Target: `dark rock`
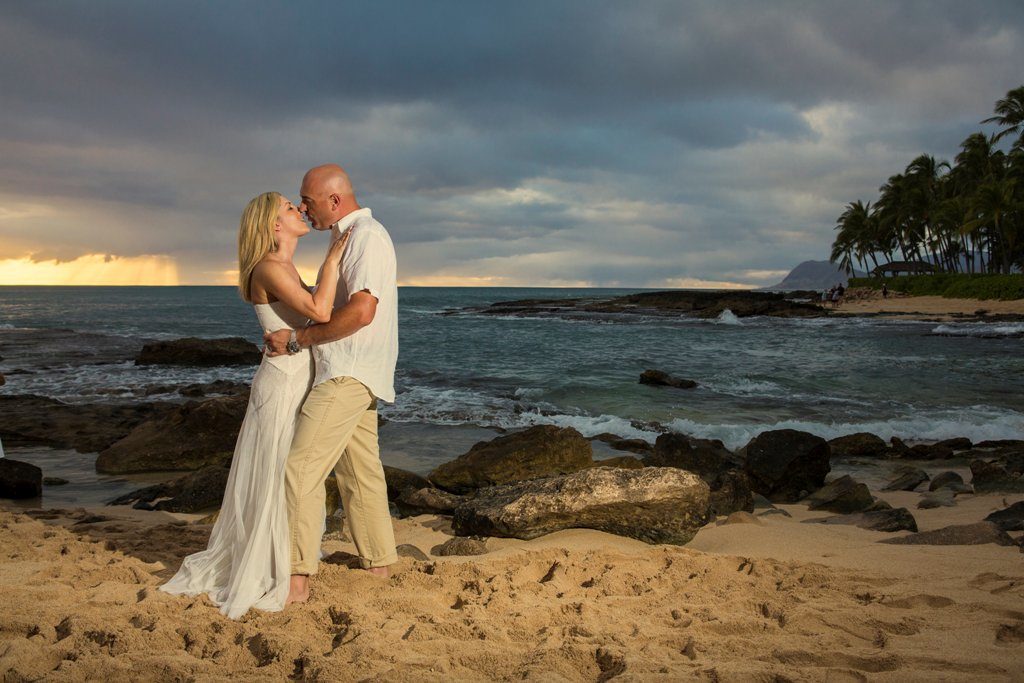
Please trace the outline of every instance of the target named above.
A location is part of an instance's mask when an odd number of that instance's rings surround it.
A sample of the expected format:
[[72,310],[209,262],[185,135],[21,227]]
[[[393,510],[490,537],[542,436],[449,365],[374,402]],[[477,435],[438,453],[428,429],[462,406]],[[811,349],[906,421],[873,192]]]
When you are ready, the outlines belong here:
[[649,369],[644,371],[639,378],[639,383],[652,386],[664,386],[685,389],[689,389],[697,387],[698,383],[692,380],[674,377],[662,371]]
[[428,478],[434,485],[454,493],[465,493],[484,487],[574,472],[592,466],[592,449],[590,443],[575,429],[544,425],[498,437],[490,441],[478,443],[462,456],[435,469]]
[[1019,531],[1024,530],[1024,501],[1020,501],[1008,507],[989,514],[984,520],[995,524],[1005,531]]
[[953,484],[964,484],[963,478],[958,473],[950,471],[945,471],[933,477],[929,486],[929,491],[935,491],[941,488],[949,486]]
[[954,453],[951,448],[938,444],[918,444],[910,447],[909,452],[904,457],[912,459],[925,460],[931,460],[948,459],[954,457]]
[[929,480],[928,474],[923,470],[919,468],[907,466],[903,466],[895,471],[896,477],[881,490],[886,491],[913,491],[921,484]]
[[107,504],[112,505],[132,505],[137,508],[142,509],[192,513],[220,506],[230,470],[225,465],[211,465],[173,481],[150,486],[119,497]]
[[1009,463],[1005,461],[985,461],[980,459],[971,461],[970,466],[972,474],[972,484],[976,492],[1024,492],[1024,479],[1019,471],[1015,472],[1008,468]]
[[904,530],[917,531],[916,521],[910,512],[905,508],[895,508],[882,510],[868,511],[807,520],[804,522],[813,523],[852,525],[865,529],[886,532],[892,532]]
[[219,366],[258,365],[262,359],[262,353],[257,346],[240,337],[213,339],[203,339],[190,337],[175,340],[147,343],[135,359],[136,365],[178,365],[202,367]]
[[941,507],[952,507],[956,505],[955,497],[955,493],[947,488],[942,489],[942,490],[925,494],[917,504],[917,509],[931,509]]
[[760,494],[755,492],[751,494],[753,503],[755,509],[777,509],[775,505],[769,500]]
[[416,490],[408,489],[403,491],[395,501],[403,515],[428,514],[450,514],[464,501],[463,497],[432,487],[427,487]]
[[230,462],[241,423],[246,411],[248,400],[241,395],[188,403],[171,413],[145,422],[134,429],[129,434],[100,453],[96,461],[96,472],[116,474],[155,471],[196,470],[211,464],[224,465]]
[[886,456],[889,452],[889,446],[879,437],[873,434],[865,432],[860,432],[832,439],[828,442],[831,450],[832,457],[871,457]]
[[179,394],[186,397],[203,397],[211,394],[222,395],[249,396],[250,388],[248,384],[224,380],[216,380],[211,382],[191,384],[177,389]]
[[41,469],[35,465],[8,458],[0,458],[0,498],[21,499],[37,497],[41,495],[43,479]]
[[432,555],[439,556],[469,556],[486,554],[488,552],[485,542],[473,538],[463,537],[454,537],[434,547],[430,551]]
[[1002,529],[995,523],[987,521],[963,525],[951,525],[940,529],[912,534],[900,537],[881,540],[882,543],[916,545],[975,545],[992,543],[1005,546],[1013,546],[1017,543]]
[[1024,450],[1024,440],[1019,440],[1010,439],[1006,440],[986,440],[974,445],[974,448],[982,449],[1005,448],[1014,448]]
[[396,548],[396,552],[399,557],[404,557],[419,561],[429,561],[430,559],[424,552],[417,547],[411,544],[399,544]]
[[748,524],[763,525],[763,523],[758,517],[747,511],[736,511],[729,514],[728,517],[723,520],[719,523],[720,525],[743,524]]
[[709,483],[726,470],[737,466],[737,460],[721,441],[700,439],[677,433],[666,433],[658,437],[651,452],[642,459],[647,466],[662,467],[675,467],[696,473]]
[[785,429],[765,432],[752,439],[744,449],[746,455],[745,470],[750,479],[752,490],[765,496],[773,502],[796,502],[812,491],[821,488],[830,469],[830,450],[827,442],[820,437],[795,430]]
[[68,480],[62,478],[56,477],[44,477],[42,481],[44,486],[61,486],[70,483]]
[[823,510],[845,514],[863,511],[871,507],[874,502],[874,498],[865,484],[856,482],[848,475],[843,475],[819,489],[805,499],[810,510]]
[[753,494],[750,487],[749,479],[744,471],[737,469],[724,471],[709,482],[711,502],[711,510],[713,515],[728,515],[734,512],[741,511],[752,512],[754,508]]
[[591,465],[595,467],[616,467],[626,469],[639,469],[645,466],[643,461],[631,456],[622,456],[618,457],[614,457],[601,460],[595,460]]
[[652,445],[648,442],[642,439],[624,439],[614,434],[604,433],[593,438],[608,444],[613,449],[631,452],[642,455],[649,453],[652,449]]
[[954,482],[945,486],[942,490],[951,490],[955,495],[968,494],[973,494],[974,491],[973,487],[967,484]]
[[483,489],[456,509],[452,527],[457,535],[502,536],[529,539],[566,528],[589,528],[639,539],[649,543],[686,544],[710,519],[710,496],[707,484],[695,474],[673,468],[646,468],[641,469],[593,468],[562,476]]
[[866,511],[890,510],[893,509],[893,506],[884,500],[877,497],[874,502]]
[[967,450],[973,448],[971,440],[965,437],[958,437],[939,441],[934,445],[937,446],[948,448],[954,451],[958,451]]
[[66,404],[51,398],[32,395],[0,395],[0,437],[7,446],[23,446],[42,445],[58,448],[74,449],[80,452],[96,452],[108,447],[146,420],[170,412],[174,407],[158,403],[140,402],[129,405],[85,404]]
[[4,386],[6,383],[6,379],[2,372],[1,374],[0,372],[0,386]]
[[387,488],[387,493],[389,500],[397,500],[403,492],[408,490],[413,491],[425,488],[430,488],[431,484],[425,477],[405,470],[384,465],[383,467]]
[[900,458],[905,458],[909,457],[910,448],[906,444],[904,441],[895,436],[890,439],[890,451],[891,457]]

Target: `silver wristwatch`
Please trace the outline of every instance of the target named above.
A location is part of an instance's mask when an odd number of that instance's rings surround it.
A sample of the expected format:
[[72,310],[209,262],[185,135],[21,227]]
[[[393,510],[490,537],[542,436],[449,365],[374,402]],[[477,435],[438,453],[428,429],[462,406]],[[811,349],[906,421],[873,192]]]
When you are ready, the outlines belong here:
[[287,353],[294,355],[300,352],[301,348],[297,340],[297,334],[296,330],[292,330],[290,336],[289,340],[286,346]]

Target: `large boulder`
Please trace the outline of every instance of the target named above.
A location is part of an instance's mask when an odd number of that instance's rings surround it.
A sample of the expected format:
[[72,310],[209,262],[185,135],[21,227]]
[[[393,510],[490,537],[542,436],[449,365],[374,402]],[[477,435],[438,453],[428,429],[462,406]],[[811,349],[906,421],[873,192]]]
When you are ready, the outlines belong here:
[[822,438],[809,433],[788,429],[763,432],[750,441],[744,449],[746,457],[745,470],[750,479],[752,489],[774,502],[795,502],[823,486],[825,477],[830,470],[830,451],[828,443]]
[[866,510],[874,504],[874,498],[865,484],[856,482],[848,475],[843,475],[819,489],[805,499],[810,510],[824,510],[843,514],[847,514]]
[[262,353],[256,345],[240,337],[213,339],[203,339],[190,337],[175,340],[154,342],[145,345],[135,359],[136,365],[176,365],[205,367],[217,366],[258,365],[262,359]]
[[23,499],[41,496],[43,478],[41,469],[34,465],[16,460],[0,457],[0,498]]
[[407,489],[402,492],[395,501],[400,513],[404,515],[429,514],[452,514],[457,507],[464,501],[464,497],[431,487],[427,487],[415,490]]
[[996,524],[1005,531],[1020,531],[1024,530],[1024,501],[1019,501],[1006,508],[993,512],[986,517],[985,521],[991,522]]
[[674,377],[662,371],[651,369],[643,371],[639,379],[640,384],[652,386],[664,386],[683,389],[690,389],[698,387],[698,383],[692,380]]
[[1024,492],[1024,479],[1018,463],[1005,459],[985,460],[978,459],[971,461],[972,483],[975,491],[979,493],[988,492],[1004,492],[1009,493]]
[[134,429],[126,436],[99,454],[96,461],[96,470],[101,473],[116,474],[157,471],[196,470],[211,464],[223,465],[230,462],[240,426],[246,411],[248,400],[245,396],[232,396],[187,403],[169,414],[145,422]]
[[453,460],[438,467],[427,477],[434,485],[454,493],[462,494],[484,487],[564,474],[578,471],[593,465],[591,443],[574,429],[543,425],[498,437],[490,441],[477,443],[466,453]]
[[66,404],[51,398],[33,395],[0,395],[0,437],[7,446],[40,445],[77,450],[81,452],[98,452],[122,438],[144,421],[171,412],[174,408],[165,404],[138,401],[129,405],[99,404]]
[[710,482],[724,471],[737,466],[737,460],[721,441],[695,438],[679,433],[668,433],[658,436],[652,451],[643,457],[644,465],[658,467],[673,467],[693,472]]
[[803,520],[808,523],[813,523],[851,525],[870,530],[888,532],[907,530],[916,532],[918,528],[913,515],[905,508],[896,508],[871,510],[822,518]]
[[638,470],[611,468],[592,468],[583,471],[551,478],[483,489],[456,509],[452,527],[457,535],[497,536],[530,539],[567,528],[589,528],[639,539],[649,543],[686,544],[710,518],[710,494],[707,484],[695,474],[672,468],[645,468]]
[[973,445],[970,439],[965,437],[956,437],[939,441],[935,445],[949,448],[955,451],[961,451],[973,448]]
[[953,525],[934,530],[906,535],[901,537],[885,539],[880,542],[894,544],[921,545],[976,545],[992,543],[999,545],[1010,546],[1017,545],[1016,541],[995,523],[987,521],[963,525]]
[[949,488],[955,485],[964,485],[964,480],[958,473],[951,471],[945,471],[933,477],[929,485],[929,491],[935,491],[942,488]]
[[704,480],[710,485],[711,509],[713,515],[728,515],[739,511],[752,512],[754,508],[754,501],[748,476],[741,469],[731,469],[723,472],[710,481]]
[[383,467],[387,489],[387,493],[389,500],[397,500],[404,491],[409,490],[415,490],[430,487],[430,483],[425,477],[406,470],[385,465]]
[[230,469],[222,465],[211,465],[173,481],[159,484],[141,489],[114,499],[108,505],[131,505],[138,509],[191,513],[207,510],[221,506]]
[[888,455],[890,449],[887,443],[876,435],[866,432],[859,432],[833,439],[828,442],[833,457],[876,457]]
[[894,472],[895,477],[887,484],[883,487],[882,491],[913,491],[923,483],[929,481],[929,475],[922,469],[910,466],[904,465]]

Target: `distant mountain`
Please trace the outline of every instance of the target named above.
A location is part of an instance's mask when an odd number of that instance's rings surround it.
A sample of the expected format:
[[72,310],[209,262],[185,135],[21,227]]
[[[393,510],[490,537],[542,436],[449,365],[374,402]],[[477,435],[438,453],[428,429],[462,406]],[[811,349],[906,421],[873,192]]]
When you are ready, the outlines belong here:
[[[849,276],[836,265],[828,261],[805,261],[797,266],[778,284],[763,289],[775,291],[808,290],[820,291],[828,289],[838,284],[847,285]],[[853,277],[865,277],[866,275],[857,271]]]

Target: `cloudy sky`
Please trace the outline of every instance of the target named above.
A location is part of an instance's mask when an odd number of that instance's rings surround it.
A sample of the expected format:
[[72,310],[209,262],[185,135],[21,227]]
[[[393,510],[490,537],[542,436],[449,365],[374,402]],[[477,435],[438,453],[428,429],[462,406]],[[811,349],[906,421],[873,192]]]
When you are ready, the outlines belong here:
[[[801,260],[827,258],[836,216],[848,200],[873,199],[878,186],[923,151],[948,159],[1008,90],[1024,82],[1024,3],[1008,2],[559,2],[331,2],[47,1],[5,2],[0,38],[0,282],[232,283],[238,215],[250,196],[272,188],[295,198],[302,173],[311,165],[336,161],[350,170],[362,205],[370,206],[395,239],[403,284],[648,286],[772,285]],[[301,267],[313,270],[324,248],[323,235],[311,234],[300,251]]]

